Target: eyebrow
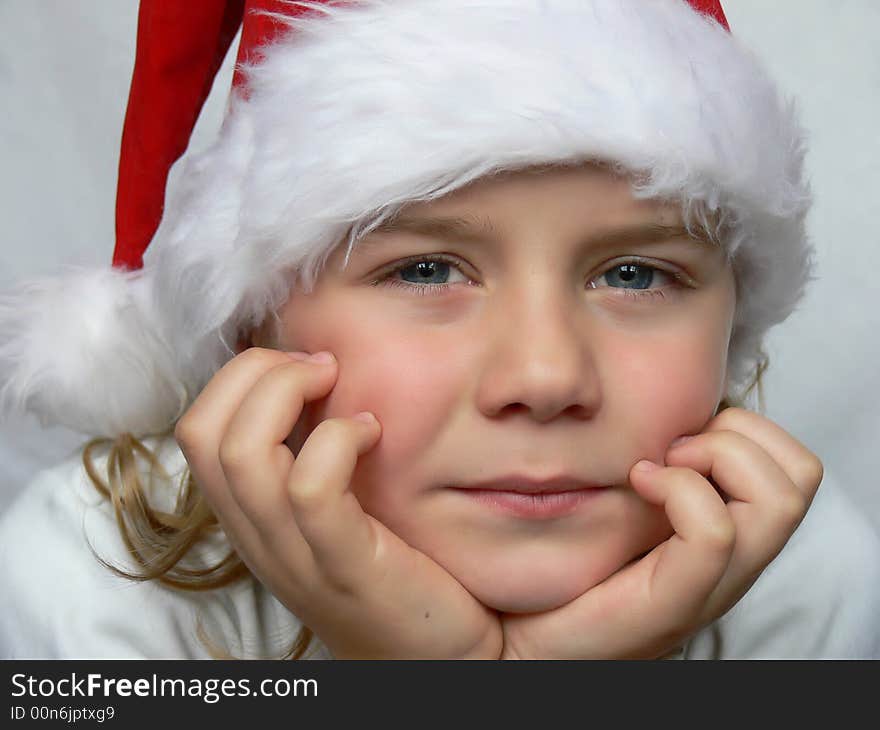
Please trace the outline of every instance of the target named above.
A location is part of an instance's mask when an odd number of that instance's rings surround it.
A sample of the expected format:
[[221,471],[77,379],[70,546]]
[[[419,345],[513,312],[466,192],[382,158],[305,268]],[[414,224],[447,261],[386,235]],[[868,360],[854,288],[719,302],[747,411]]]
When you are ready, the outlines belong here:
[[[495,236],[495,229],[490,220],[486,218],[481,220],[458,217],[414,217],[401,216],[387,220],[377,227],[370,233],[407,233],[425,236],[481,243],[493,240]],[[655,223],[644,223],[601,231],[586,238],[583,244],[591,248],[601,248],[625,245],[662,243],[677,239],[682,239],[703,249],[709,243],[707,239],[696,236],[683,226],[677,225],[672,226]]]
[[492,239],[496,230],[489,219],[478,220],[461,217],[413,217],[399,216],[385,221],[372,231],[376,233],[409,233],[428,236],[450,238],[452,237],[475,242],[480,242]]

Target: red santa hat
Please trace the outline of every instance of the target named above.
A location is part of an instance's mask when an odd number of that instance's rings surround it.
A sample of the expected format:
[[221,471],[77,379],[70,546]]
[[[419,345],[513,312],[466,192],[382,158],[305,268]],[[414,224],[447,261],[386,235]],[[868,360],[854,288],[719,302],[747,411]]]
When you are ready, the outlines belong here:
[[[687,223],[717,222],[737,280],[737,311],[728,357],[729,383],[743,384],[755,367],[766,330],[791,314],[811,276],[812,251],[803,227],[811,196],[803,175],[804,137],[791,103],[783,98],[755,58],[730,34],[719,2],[712,0],[356,0],[333,3],[246,0],[182,3],[141,0],[137,58],[123,137],[117,208],[117,239],[112,268],[69,270],[58,276],[27,281],[0,301],[0,399],[5,407],[33,411],[45,424],[58,423],[95,436],[167,432],[214,373],[233,356],[236,339],[284,302],[292,286],[310,287],[333,248],[344,240],[349,246],[409,202],[438,198],[487,174],[540,164],[603,161],[633,173],[634,195],[679,200]],[[162,210],[168,168],[182,154],[212,80],[243,18],[239,64],[223,127],[210,149],[184,159],[178,191]]]

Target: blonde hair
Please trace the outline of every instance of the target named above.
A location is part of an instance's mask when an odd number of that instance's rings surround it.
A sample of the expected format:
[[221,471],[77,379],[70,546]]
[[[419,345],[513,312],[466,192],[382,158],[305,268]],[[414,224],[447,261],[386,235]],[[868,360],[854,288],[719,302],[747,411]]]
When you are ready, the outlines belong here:
[[[114,439],[94,438],[83,447],[82,460],[86,472],[97,491],[112,503],[119,532],[130,556],[137,566],[135,571],[127,571],[95,555],[103,565],[119,576],[138,582],[153,580],[172,588],[184,591],[208,591],[221,588],[245,579],[255,580],[240,558],[232,549],[216,563],[202,567],[194,567],[188,564],[187,558],[194,546],[222,532],[216,517],[202,495],[188,466],[181,477],[173,511],[169,512],[155,508],[148,499],[148,489],[157,477],[166,485],[172,481],[156,454],[135,436],[125,433]],[[313,634],[308,627],[303,626],[288,650],[281,658],[298,659],[308,650]],[[201,622],[197,625],[197,635],[214,658],[234,658],[225,649],[210,639]],[[93,457],[94,451],[109,445],[106,466],[107,480],[102,479]],[[148,467],[148,480],[143,480],[137,462],[139,456]],[[173,434],[171,430],[160,436],[165,439]]]

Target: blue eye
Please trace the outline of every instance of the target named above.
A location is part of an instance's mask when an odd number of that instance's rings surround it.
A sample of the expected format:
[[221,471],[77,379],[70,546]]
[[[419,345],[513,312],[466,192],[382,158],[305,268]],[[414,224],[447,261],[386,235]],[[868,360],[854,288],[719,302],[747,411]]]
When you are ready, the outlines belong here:
[[413,257],[402,262],[373,284],[396,287],[401,287],[421,295],[442,293],[456,283],[470,283],[470,279],[462,273],[459,267],[454,260],[435,255],[431,256]]
[[[681,276],[638,261],[628,261],[609,269],[591,282],[588,287],[594,289],[603,288],[618,291],[622,295],[636,300],[645,297],[664,299],[667,292],[662,288],[652,287],[658,274],[673,282],[673,289],[681,285]],[[603,280],[609,285],[606,287],[597,287],[595,281]]]
[[[420,295],[441,294],[456,284],[469,284],[473,283],[462,271],[459,264],[453,259],[438,255],[412,257],[401,262],[373,283],[374,286],[398,287]],[[631,260],[610,268],[590,282],[587,288],[614,291],[635,300],[647,297],[662,299],[667,295],[665,290],[678,288],[682,283],[682,277],[639,260]],[[662,288],[654,285],[658,276],[673,284]],[[607,286],[600,287],[595,283],[603,280]]]
[[424,260],[401,268],[397,270],[403,279],[411,283],[432,284],[440,284],[447,283],[451,267],[449,263],[433,260]]
[[646,266],[634,264],[624,264],[616,267],[603,274],[605,281],[611,285],[614,280],[618,281],[624,286],[629,285],[629,288],[640,289],[647,289],[653,281],[656,269]]

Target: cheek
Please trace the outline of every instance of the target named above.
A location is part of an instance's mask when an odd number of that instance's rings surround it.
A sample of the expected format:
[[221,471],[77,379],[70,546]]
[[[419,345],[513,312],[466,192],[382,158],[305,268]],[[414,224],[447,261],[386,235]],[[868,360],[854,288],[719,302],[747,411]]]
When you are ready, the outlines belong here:
[[[382,425],[382,436],[378,444],[360,458],[352,482],[352,488],[365,511],[381,521],[394,531],[406,534],[406,517],[411,511],[412,489],[436,479],[437,465],[432,458],[444,430],[450,428],[458,401],[465,391],[460,375],[463,371],[449,362],[449,353],[436,338],[426,345],[422,337],[400,337],[375,340],[384,343],[380,348],[347,343],[339,348],[340,376],[333,402],[328,403],[328,415],[354,413],[360,410],[369,410],[375,413]],[[346,356],[351,344],[351,357]]]
[[450,353],[455,351],[435,331],[428,336],[416,328],[401,335],[401,329],[363,319],[355,327],[335,331],[324,329],[321,347],[333,351],[339,361],[339,375],[333,391],[320,405],[312,410],[312,427],[323,418],[352,415],[363,410],[373,411],[382,425],[382,437],[378,445],[359,461],[359,474],[370,481],[393,474],[398,475],[422,461],[426,451],[448,419],[457,399],[465,392],[461,378],[464,370],[451,361]]
[[663,337],[652,340],[643,339],[636,343],[620,342],[607,345],[612,365],[610,379],[614,380],[612,387],[618,395],[614,408],[620,408],[620,417],[630,423],[633,445],[648,458],[661,459],[671,441],[679,435],[698,432],[712,417],[723,393],[727,350],[726,334],[710,331],[706,325],[697,325],[676,333],[665,332]]

